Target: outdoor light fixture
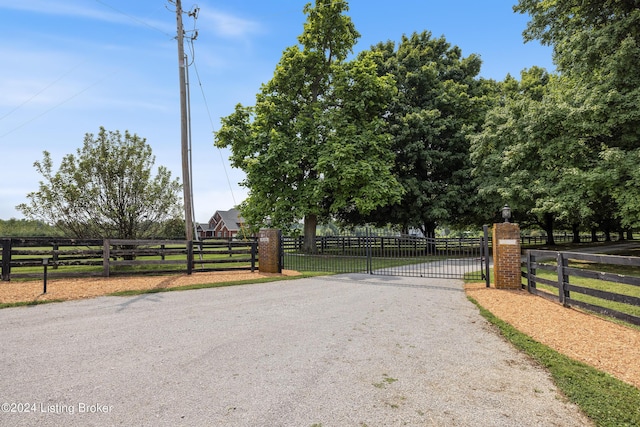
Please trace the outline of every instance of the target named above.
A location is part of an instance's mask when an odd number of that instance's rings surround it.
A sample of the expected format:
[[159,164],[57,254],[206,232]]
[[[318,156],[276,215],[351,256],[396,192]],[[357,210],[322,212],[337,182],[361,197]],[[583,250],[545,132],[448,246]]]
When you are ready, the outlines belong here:
[[502,210],[501,209],[502,215],[505,223],[509,223],[509,219],[511,218],[511,209],[506,203]]

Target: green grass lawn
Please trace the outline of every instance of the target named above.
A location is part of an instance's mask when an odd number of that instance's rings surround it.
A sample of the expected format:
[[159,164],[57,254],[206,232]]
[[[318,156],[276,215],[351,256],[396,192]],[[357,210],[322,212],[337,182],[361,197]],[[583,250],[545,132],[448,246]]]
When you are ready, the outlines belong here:
[[[366,256],[349,256],[315,255],[285,254],[285,259],[284,268],[299,271],[327,271],[337,273],[344,273],[367,272],[367,260]],[[444,259],[446,257],[436,256],[423,256],[425,257],[401,258],[387,258],[371,257],[371,269],[374,270],[410,265],[432,262]]]

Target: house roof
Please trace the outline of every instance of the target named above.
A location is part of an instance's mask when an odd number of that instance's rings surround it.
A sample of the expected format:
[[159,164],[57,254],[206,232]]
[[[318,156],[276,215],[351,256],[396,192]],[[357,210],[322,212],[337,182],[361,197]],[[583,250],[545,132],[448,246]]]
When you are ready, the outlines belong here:
[[240,214],[240,212],[236,209],[232,209],[227,211],[216,211],[220,216],[221,220],[229,231],[237,231],[240,229],[241,225],[244,221]]
[[[197,226],[201,229],[205,231],[212,231],[216,229],[221,224],[226,227],[230,231],[239,231],[244,221],[237,209],[231,209],[227,211],[216,211],[209,221],[209,223],[198,223]],[[219,216],[219,220],[215,219]],[[209,226],[213,223],[213,227]]]

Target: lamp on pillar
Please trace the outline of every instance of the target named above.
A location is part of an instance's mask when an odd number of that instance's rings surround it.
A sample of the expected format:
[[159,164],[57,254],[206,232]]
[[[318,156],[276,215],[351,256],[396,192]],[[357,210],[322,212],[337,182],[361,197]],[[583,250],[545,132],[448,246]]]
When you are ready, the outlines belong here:
[[521,251],[520,230],[518,224],[510,222],[512,211],[507,203],[501,210],[501,215],[505,222],[494,224],[493,231],[493,251],[494,281],[496,289],[520,289],[522,285],[521,282],[521,262],[522,256]]
[[507,205],[509,204],[505,204],[501,211],[502,213],[502,218],[503,218],[505,223],[509,223],[510,222],[509,220],[511,217],[511,208]]

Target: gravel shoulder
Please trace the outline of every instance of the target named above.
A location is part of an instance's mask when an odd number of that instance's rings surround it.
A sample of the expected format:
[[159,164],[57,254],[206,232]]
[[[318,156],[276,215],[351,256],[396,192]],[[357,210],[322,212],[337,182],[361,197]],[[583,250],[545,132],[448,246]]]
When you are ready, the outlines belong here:
[[0,425],[135,425],[324,426],[554,426],[589,426],[589,420],[559,395],[548,374],[500,338],[467,299],[461,281],[362,275],[341,275],[233,287],[141,295],[133,297],[103,297],[36,306],[0,310],[0,339],[5,344],[0,356],[3,372],[0,382],[0,395],[7,403],[33,403],[36,410],[30,413],[0,413]]

